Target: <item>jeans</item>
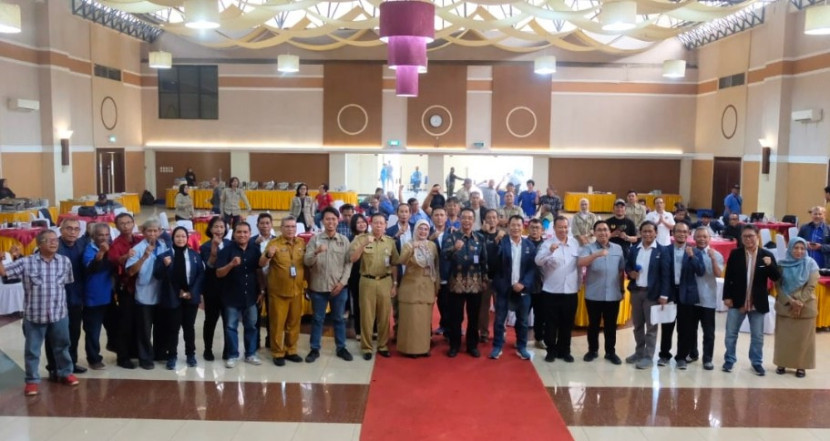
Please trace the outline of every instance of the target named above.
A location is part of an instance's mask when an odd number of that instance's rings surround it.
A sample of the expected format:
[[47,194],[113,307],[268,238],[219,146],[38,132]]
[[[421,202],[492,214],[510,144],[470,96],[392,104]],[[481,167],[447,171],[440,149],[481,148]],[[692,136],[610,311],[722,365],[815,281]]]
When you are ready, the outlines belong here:
[[44,324],[34,323],[26,319],[23,320],[25,371],[25,383],[40,383],[39,369],[41,348],[45,340],[49,341],[55,362],[54,368],[59,378],[63,378],[73,373],[74,365],[69,354],[70,339],[69,334],[69,320],[67,316],[53,323]]
[[313,318],[310,341],[310,346],[312,350],[319,350],[321,347],[321,340],[326,311],[326,307],[330,304],[336,345],[337,349],[344,348],[346,337],[345,322],[343,318],[346,303],[348,300],[348,289],[344,287],[337,296],[333,296],[329,293],[325,292],[318,292],[310,291],[311,300],[313,311]]
[[[67,321],[69,341],[69,352],[73,365],[77,364],[77,351],[81,333],[83,313],[83,306],[79,305],[68,306],[67,310],[68,312]],[[45,368],[50,372],[54,370],[55,363],[53,356],[55,352],[51,346],[51,341],[47,338],[45,341],[45,347],[47,363]]]
[[245,357],[254,356],[256,349],[257,331],[256,327],[258,311],[257,305],[255,304],[243,308],[229,307],[225,307],[226,329],[226,343],[228,347],[228,358],[239,358],[239,348],[238,325],[241,318],[244,330]]
[[103,322],[107,312],[109,304],[91,307],[85,307],[83,311],[83,327],[85,335],[85,348],[87,356],[87,360],[89,364],[99,363],[104,359],[100,354],[100,338]]
[[509,288],[508,292],[500,293],[496,293],[493,347],[503,347],[505,340],[505,323],[509,309],[515,310],[516,314],[515,330],[516,336],[516,345],[517,349],[523,349],[527,348],[528,317],[531,301],[531,296],[526,294],[520,296],[513,293]]
[[757,311],[742,312],[739,308],[729,308],[727,316],[725,342],[726,351],[724,358],[726,363],[734,364],[736,361],[736,345],[740,327],[745,317],[749,319],[751,338],[749,350],[749,359],[753,365],[762,365],[763,361],[763,322],[765,314]]

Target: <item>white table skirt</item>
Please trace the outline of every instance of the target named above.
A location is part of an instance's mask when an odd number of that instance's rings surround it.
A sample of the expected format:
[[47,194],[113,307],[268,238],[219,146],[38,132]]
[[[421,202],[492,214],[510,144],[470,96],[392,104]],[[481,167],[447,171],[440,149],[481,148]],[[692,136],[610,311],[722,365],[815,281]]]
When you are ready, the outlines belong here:
[[[776,314],[774,308],[776,299],[772,296],[768,296],[769,307],[770,311],[764,315],[763,326],[763,333],[770,335],[775,333],[775,318]],[[745,318],[741,325],[740,332],[746,333],[750,333],[748,318]]]
[[17,284],[5,285],[0,284],[0,315],[6,315],[24,311],[24,293],[22,283],[15,283]]

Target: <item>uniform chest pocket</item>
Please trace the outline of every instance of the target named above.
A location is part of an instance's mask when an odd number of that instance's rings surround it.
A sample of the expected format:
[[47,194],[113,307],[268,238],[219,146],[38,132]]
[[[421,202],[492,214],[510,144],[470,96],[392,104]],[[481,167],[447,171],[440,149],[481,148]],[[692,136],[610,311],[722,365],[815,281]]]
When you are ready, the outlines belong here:
[[41,274],[37,273],[33,274],[28,275],[31,282],[33,284],[31,285],[40,286],[44,285],[44,280]]

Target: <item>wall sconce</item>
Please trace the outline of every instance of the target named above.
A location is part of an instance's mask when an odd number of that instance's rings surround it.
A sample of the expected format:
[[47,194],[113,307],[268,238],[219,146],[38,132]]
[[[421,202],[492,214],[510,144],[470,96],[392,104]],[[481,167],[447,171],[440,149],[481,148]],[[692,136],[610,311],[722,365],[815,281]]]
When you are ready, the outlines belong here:
[[770,171],[770,167],[771,147],[762,147],[762,153],[761,174],[768,175]]
[[61,166],[70,166],[70,154],[69,141],[73,133],[73,130],[63,130],[59,132],[61,151]]

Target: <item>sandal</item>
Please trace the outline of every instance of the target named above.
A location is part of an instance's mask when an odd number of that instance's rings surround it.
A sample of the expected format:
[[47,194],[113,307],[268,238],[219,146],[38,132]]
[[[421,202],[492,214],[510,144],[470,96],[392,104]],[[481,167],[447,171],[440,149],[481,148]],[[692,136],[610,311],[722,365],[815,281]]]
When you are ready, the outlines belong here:
[[776,373],[780,375],[781,375],[785,374],[786,370],[786,368],[784,367],[779,367],[776,369]]
[[795,375],[796,377],[800,378],[804,378],[806,375],[806,373],[804,369],[797,369]]

